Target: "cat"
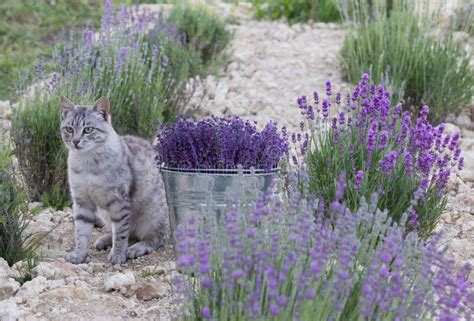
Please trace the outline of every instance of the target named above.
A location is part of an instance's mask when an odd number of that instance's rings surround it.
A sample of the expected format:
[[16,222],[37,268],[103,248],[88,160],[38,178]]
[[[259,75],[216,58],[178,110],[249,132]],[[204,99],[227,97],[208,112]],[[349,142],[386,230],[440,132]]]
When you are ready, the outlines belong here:
[[[131,259],[148,254],[165,244],[169,236],[169,223],[164,195],[164,187],[156,164],[152,144],[146,140],[132,136],[119,136],[112,127],[109,98],[103,97],[98,99],[94,106],[75,105],[65,97],[60,97],[60,103],[62,111],[60,128],[62,139],[68,150],[68,176],[73,205],[75,233],[75,248],[64,257],[69,262],[76,264],[83,263],[87,256],[89,240],[95,223],[99,222],[98,212],[108,213],[110,232],[100,237],[95,244],[96,249],[103,250],[112,247],[108,260],[111,264],[122,264]],[[129,247],[129,242],[137,242]]]

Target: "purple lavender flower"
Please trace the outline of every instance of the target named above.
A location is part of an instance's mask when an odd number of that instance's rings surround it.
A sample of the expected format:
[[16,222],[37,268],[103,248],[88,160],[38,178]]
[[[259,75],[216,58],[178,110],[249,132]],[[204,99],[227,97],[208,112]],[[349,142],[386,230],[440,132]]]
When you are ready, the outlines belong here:
[[411,210],[409,216],[409,222],[410,226],[416,229],[419,227],[419,223],[418,216],[415,210]]
[[412,158],[411,154],[407,153],[406,152],[405,159],[405,170],[407,175],[410,175],[412,167]]
[[464,166],[464,157],[460,157],[458,163],[458,170],[463,170]]
[[449,148],[452,152],[456,147],[460,137],[460,133],[458,132],[456,132],[451,140],[450,145],[449,143]]
[[358,170],[356,173],[355,177],[355,181],[354,186],[356,190],[359,190],[361,186],[362,182],[364,178],[364,172],[362,170]]
[[339,123],[340,125],[344,125],[345,123],[345,114],[344,112],[340,112],[339,117]]
[[379,141],[378,149],[382,150],[383,149],[387,146],[388,136],[388,132],[385,130],[384,130],[380,132]]
[[[206,120],[194,122],[186,118],[179,118],[175,124],[162,127],[157,136],[157,159],[159,166],[163,163],[169,167],[201,169],[236,169],[240,164],[245,170],[253,167],[257,169],[271,169],[277,167],[281,157],[288,152],[288,143],[285,137],[280,136],[275,123],[270,122],[260,131],[251,123],[236,117],[230,117],[224,118],[214,117]],[[292,140],[301,142],[301,136],[299,132],[295,138],[292,134]]]
[[86,48],[92,48],[93,45],[94,33],[92,30],[88,29],[86,32],[85,40],[85,44]]
[[368,133],[367,144],[367,148],[369,152],[370,153],[374,150],[376,142],[376,138],[378,126],[378,124],[376,120],[375,120],[373,121],[372,122]]
[[129,51],[129,47],[122,47],[119,51],[119,56],[118,54],[117,60],[115,64],[115,69],[117,73],[121,70],[123,65],[125,64],[125,60],[127,56]]
[[324,99],[322,105],[322,111],[323,117],[327,118],[329,115],[329,108],[331,105],[331,103],[329,99]]
[[314,102],[317,106],[319,103],[319,96],[317,92],[315,91],[314,90],[313,95]]
[[342,200],[346,186],[347,186],[346,181],[345,173],[343,172],[341,172],[338,178],[336,186],[336,200]]
[[325,84],[326,86],[326,94],[328,97],[331,96],[331,84],[330,80],[327,80]]
[[380,168],[385,175],[388,175],[388,172],[393,169],[394,165],[395,166],[398,155],[399,154],[395,151],[390,151],[380,162]]
[[460,148],[456,148],[456,149],[453,156],[453,160],[456,161],[459,159],[461,153],[461,149]]
[[341,94],[342,93],[338,92],[336,94],[336,104],[339,105],[341,104]]
[[352,101],[356,101],[359,97],[360,93],[360,88],[359,86],[355,86],[352,97]]
[[209,307],[206,306],[202,308],[202,313],[201,313],[203,318],[209,319],[211,316],[210,310]]

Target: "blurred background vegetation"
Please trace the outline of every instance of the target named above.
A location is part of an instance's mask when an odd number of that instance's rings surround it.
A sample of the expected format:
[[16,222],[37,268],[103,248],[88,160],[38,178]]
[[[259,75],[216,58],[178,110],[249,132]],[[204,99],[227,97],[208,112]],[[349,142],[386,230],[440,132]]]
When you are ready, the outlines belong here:
[[[0,78],[0,100],[6,100],[12,97],[15,82],[18,78],[19,70],[33,61],[41,53],[47,57],[51,55],[55,44],[66,37],[66,29],[76,29],[86,26],[97,27],[100,23],[100,18],[104,9],[104,2],[95,0],[1,0],[0,5]],[[129,0],[112,0],[113,5],[130,5],[135,1]]]

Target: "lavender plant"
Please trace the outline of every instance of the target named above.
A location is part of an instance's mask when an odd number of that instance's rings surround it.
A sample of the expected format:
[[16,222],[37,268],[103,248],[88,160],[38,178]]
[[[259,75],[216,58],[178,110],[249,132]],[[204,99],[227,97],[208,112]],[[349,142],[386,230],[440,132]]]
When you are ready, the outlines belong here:
[[[370,84],[368,75],[364,74],[352,94],[347,95],[343,101],[340,93],[332,93],[330,81],[326,83],[326,98],[321,100],[317,92],[313,93],[312,102],[305,96],[298,98],[298,105],[306,120],[300,124],[304,134],[293,135],[292,139],[306,156],[310,178],[310,188],[313,193],[322,198],[328,205],[339,193],[351,210],[358,209],[360,196],[368,198],[375,192],[379,194],[377,207],[388,210],[393,220],[399,222],[404,212],[410,213],[409,227],[418,231],[422,237],[428,236],[435,226],[439,217],[446,207],[446,187],[452,172],[463,169],[463,158],[458,144],[460,137],[459,132],[452,135],[445,132],[445,125],[434,126],[428,121],[429,107],[424,106],[419,116],[413,121],[410,112],[403,112],[402,103],[392,107],[390,100],[390,93],[381,85]],[[342,174],[347,182],[347,189],[343,192],[337,190],[337,180]],[[330,109],[340,110],[334,118],[329,117]]]
[[280,158],[288,152],[288,145],[284,135],[279,135],[275,122],[270,122],[260,131],[249,121],[245,121],[237,117],[214,117],[199,121],[193,121],[188,118],[178,117],[176,123],[171,125],[162,125],[158,132],[156,145],[158,165],[163,165],[167,167],[189,169],[236,169],[240,167],[247,169],[251,168],[268,170],[278,167]]
[[474,93],[474,81],[472,67],[470,63],[470,54],[453,38],[451,33],[442,31],[438,37],[432,36],[434,29],[441,29],[432,22],[439,21],[437,15],[426,9],[429,4],[423,3],[425,9],[417,7],[423,5],[415,1],[397,0],[388,1],[382,0],[352,0],[348,1],[340,1],[345,9],[345,20],[351,20],[355,27],[346,35],[341,54],[345,75],[350,82],[356,83],[363,72],[370,72],[375,81],[390,85],[394,94],[392,102],[396,102],[402,99],[406,101],[406,109],[419,111],[424,104],[428,104],[432,109],[431,118],[437,120],[445,119],[448,113],[457,111],[469,104]]
[[[474,293],[465,277],[471,267],[467,266],[455,274],[454,263],[446,258],[437,237],[425,243],[418,236],[416,232],[405,230],[404,226],[393,222],[387,212],[378,210],[375,193],[369,204],[362,198],[358,211],[350,211],[340,199],[334,199],[330,207],[334,215],[326,216],[320,204],[296,190],[291,190],[283,200],[274,194],[260,195],[254,210],[249,211],[235,202],[232,209],[226,214],[224,227],[217,231],[193,217],[186,227],[181,226],[177,235],[178,265],[184,273],[175,277],[176,299],[186,308],[183,318],[189,320],[417,320],[433,318],[448,320],[472,317]],[[315,221],[314,212],[318,213]]]
[[19,168],[26,181],[30,198],[37,200],[43,198],[53,202],[55,207],[61,207],[68,199],[65,152],[59,133],[59,117],[58,102],[60,96],[67,96],[78,103],[91,103],[101,96],[108,96],[111,102],[114,128],[121,134],[131,134],[148,138],[152,136],[151,120],[168,120],[181,111],[190,94],[186,87],[186,80],[200,67],[191,65],[200,63],[197,55],[186,47],[177,26],[169,23],[163,15],[158,16],[147,12],[138,13],[135,8],[115,10],[107,0],[100,30],[96,32],[89,28],[82,30],[66,44],[57,44],[53,61],[48,63],[41,57],[33,67],[23,73],[22,80],[18,85],[20,97],[20,107],[15,111],[12,123],[12,138],[14,142],[16,155],[19,161]]
[[341,19],[341,13],[339,10],[337,1],[333,0],[300,0],[296,1],[292,0],[251,0],[252,3],[255,9],[255,14],[256,18],[260,19],[264,18],[274,20],[284,18],[291,24],[298,23],[305,23],[309,21],[326,22],[339,22]]
[[228,59],[228,55],[225,51],[232,37],[231,32],[226,27],[225,23],[215,14],[210,13],[208,8],[204,6],[189,6],[175,5],[169,15],[168,21],[178,27],[180,33],[185,37],[184,41],[188,49],[196,53],[200,61],[199,65],[202,65],[205,73],[211,70],[217,71],[220,66],[225,65]]

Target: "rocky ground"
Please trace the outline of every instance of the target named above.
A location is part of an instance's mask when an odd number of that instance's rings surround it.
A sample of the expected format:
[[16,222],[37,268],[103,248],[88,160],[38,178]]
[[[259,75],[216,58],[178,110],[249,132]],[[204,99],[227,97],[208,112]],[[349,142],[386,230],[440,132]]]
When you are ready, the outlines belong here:
[[[34,272],[34,278],[20,286],[12,277],[19,276],[18,270],[24,269],[24,262],[9,268],[5,261],[0,259],[0,320],[102,320],[134,319],[139,320],[170,320],[176,313],[176,307],[171,297],[170,279],[177,273],[172,250],[169,246],[151,255],[131,261],[122,266],[111,266],[106,259],[108,251],[99,252],[94,249],[91,242],[90,255],[85,264],[73,265],[63,261],[64,253],[73,247],[73,225],[71,209],[56,212],[49,209],[39,209],[30,225],[30,231],[47,233],[39,250],[42,257]],[[212,114],[234,114],[263,123],[274,119],[281,125],[296,127],[300,119],[295,103],[296,98],[303,94],[311,94],[314,89],[321,90],[328,78],[343,91],[348,87],[342,80],[338,53],[342,45],[344,32],[339,26],[330,24],[296,25],[291,27],[282,22],[257,22],[250,18],[248,6],[242,5],[236,10],[229,5],[219,4],[217,10],[228,16],[235,36],[232,46],[233,52],[230,63],[218,80],[210,77],[204,81],[204,86],[198,87],[189,107],[194,108],[199,107],[198,116],[203,117]],[[444,231],[444,242],[458,266],[465,263],[474,264],[474,125],[467,113],[457,117],[452,117],[448,126],[449,131],[461,130],[466,169],[456,177],[449,199],[448,210],[441,218],[438,230]],[[9,112],[9,103],[0,104],[0,115]],[[101,234],[97,229],[93,236],[94,240]],[[469,278],[474,284],[474,272]],[[31,209],[41,204],[30,204]]]

